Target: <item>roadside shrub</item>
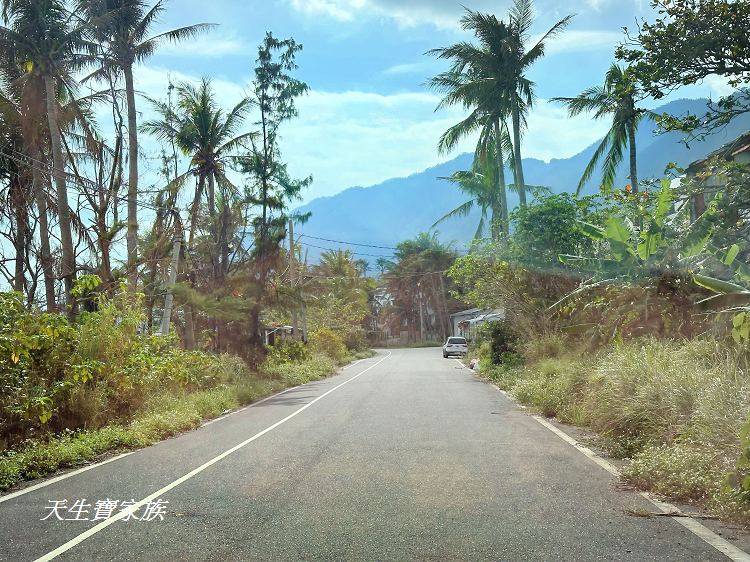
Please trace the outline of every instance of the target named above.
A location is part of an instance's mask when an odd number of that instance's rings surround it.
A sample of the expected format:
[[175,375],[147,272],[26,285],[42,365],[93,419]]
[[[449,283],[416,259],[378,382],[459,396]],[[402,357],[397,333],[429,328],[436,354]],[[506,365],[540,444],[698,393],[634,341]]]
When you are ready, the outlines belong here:
[[547,417],[556,417],[562,421],[574,422],[580,422],[583,415],[579,406],[580,399],[584,392],[587,379],[586,369],[576,362],[566,359],[551,358],[542,361],[530,369],[524,369],[525,376],[519,380],[512,390],[517,399],[526,404],[532,405]]
[[326,355],[332,359],[337,363],[341,364],[345,360],[347,353],[346,345],[338,333],[328,328],[322,327],[311,332],[309,337],[310,345],[312,349]]
[[348,352],[336,332],[319,330],[314,342],[323,352],[313,354],[304,344],[295,341],[273,350],[262,367],[264,379],[249,370],[246,363],[236,356],[181,349],[175,336],[161,337],[143,333],[144,319],[139,298],[124,293],[108,300],[102,295],[72,324],[62,316],[28,311],[19,293],[0,293],[0,491],[8,488],[23,480],[43,476],[59,469],[80,465],[107,451],[145,446],[164,438],[196,427],[203,421],[291,385],[301,384],[333,374]]
[[287,385],[294,386],[317,380],[329,375],[335,371],[336,367],[336,363],[330,356],[319,354],[315,354],[308,360],[303,362],[289,363],[280,363],[268,362],[262,367],[265,374],[271,377],[282,381]]
[[521,352],[525,362],[532,363],[550,358],[558,358],[570,352],[571,342],[567,341],[562,334],[551,332],[528,338],[521,347]]
[[703,502],[713,500],[725,493],[728,471],[732,469],[733,461],[727,457],[724,451],[702,447],[689,443],[676,443],[671,445],[663,445],[649,446],[635,455],[631,463],[625,468],[623,475],[626,481],[641,489],[652,491],[682,501]]
[[85,361],[79,361],[75,353],[78,343],[78,333],[65,319],[57,315],[32,313],[25,309],[22,295],[18,293],[0,293],[0,445],[2,449],[24,438],[32,437],[38,429],[54,423],[54,416],[58,405],[66,400],[72,391],[91,377],[91,370],[97,366]]
[[268,348],[268,359],[278,363],[283,363],[297,361],[303,361],[309,359],[310,353],[308,346],[304,342],[297,340],[282,341]]
[[[727,373],[725,362],[718,360],[716,343],[699,340],[678,343],[653,340],[645,340],[614,347],[600,356],[593,369],[591,387],[586,400],[591,425],[595,430],[611,435],[640,437],[645,443],[670,443],[686,432],[694,420],[704,398],[726,384],[734,386],[736,373]],[[718,405],[720,413],[724,411],[724,404]],[[721,440],[732,439],[725,434]],[[712,418],[723,414],[715,413]]]
[[513,329],[509,321],[505,320],[501,320],[487,323],[482,327],[478,335],[480,341],[489,343],[489,357],[493,365],[501,365],[512,366],[520,364],[522,360],[519,350],[519,338],[517,334]]

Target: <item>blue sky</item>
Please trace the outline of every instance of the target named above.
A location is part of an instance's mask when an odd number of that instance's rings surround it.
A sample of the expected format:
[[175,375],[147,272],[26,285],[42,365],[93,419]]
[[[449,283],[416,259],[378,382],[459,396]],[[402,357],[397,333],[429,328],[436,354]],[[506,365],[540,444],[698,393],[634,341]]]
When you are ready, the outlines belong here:
[[[304,199],[333,194],[352,185],[370,185],[392,177],[408,175],[455,156],[437,154],[436,143],[440,133],[463,116],[462,109],[434,112],[438,97],[423,86],[427,79],[443,68],[441,64],[423,53],[467,37],[457,26],[463,10],[459,1],[435,0],[172,0],[157,28],[164,29],[205,21],[220,24],[217,28],[190,42],[163,48],[136,71],[137,89],[153,98],[165,96],[168,75],[177,81],[211,77],[223,106],[231,107],[240,99],[250,79],[257,47],[267,29],[279,37],[291,36],[304,45],[297,74],[312,90],[299,104],[300,117],[284,127],[282,146],[291,171],[298,176],[313,174],[314,182]],[[607,125],[584,116],[569,120],[561,106],[545,101],[554,96],[569,96],[601,81],[625,26],[634,27],[637,19],[653,17],[647,0],[537,0],[537,34],[568,13],[578,14],[567,31],[549,43],[547,55],[531,72],[539,99],[530,117],[523,155],[545,159],[571,156],[601,136]],[[680,97],[718,96],[729,92],[725,84],[712,81],[680,92]],[[463,2],[470,9],[506,14],[509,1],[467,0]],[[146,154],[155,155],[159,147],[148,139],[144,144]],[[467,141],[455,154],[472,148],[472,141]],[[148,116],[146,103],[139,101],[144,114]]]

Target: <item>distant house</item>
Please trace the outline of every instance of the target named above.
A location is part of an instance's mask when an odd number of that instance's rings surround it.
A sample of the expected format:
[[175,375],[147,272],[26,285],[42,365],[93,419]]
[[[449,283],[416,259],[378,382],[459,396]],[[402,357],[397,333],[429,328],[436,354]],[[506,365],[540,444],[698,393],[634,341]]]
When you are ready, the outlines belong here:
[[477,308],[461,311],[450,315],[451,331],[451,335],[456,336],[468,337],[469,321],[481,315],[482,309]]
[[491,309],[481,309],[475,308],[458,312],[450,315],[451,323],[452,335],[465,337],[471,340],[476,334],[477,329],[485,323],[501,320],[505,318],[505,308]]
[[263,327],[264,339],[264,343],[266,346],[289,340],[294,339],[294,330],[292,326],[277,324]]
[[721,159],[730,162],[750,165],[750,131],[749,131],[724,145],[704,158],[693,162],[686,168],[686,177],[691,178],[696,178],[700,180],[701,190],[692,196],[692,211],[693,217],[698,217],[705,211],[707,203],[725,185],[727,180],[723,175],[712,170],[712,164]]

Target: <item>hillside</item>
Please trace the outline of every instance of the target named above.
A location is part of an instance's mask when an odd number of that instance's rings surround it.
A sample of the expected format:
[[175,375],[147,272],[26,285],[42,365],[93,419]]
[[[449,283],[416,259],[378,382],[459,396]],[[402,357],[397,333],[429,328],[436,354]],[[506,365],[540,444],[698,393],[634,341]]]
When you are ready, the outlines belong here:
[[[434,221],[464,201],[464,196],[448,182],[440,179],[458,170],[470,168],[472,155],[467,153],[446,162],[407,177],[390,179],[374,186],[349,188],[333,196],[319,198],[300,208],[302,212],[312,211],[312,218],[300,229],[305,235],[385,246],[391,246],[430,228]],[[689,148],[679,141],[683,137],[678,133],[654,135],[655,124],[647,118],[640,126],[637,137],[640,178],[659,177],[669,161],[684,166],[716,149],[725,142],[750,129],[750,115],[735,120],[724,130],[699,143],[692,143]],[[531,158],[523,159],[527,184],[548,186],[553,192],[574,191],[583,170],[590,159],[597,144],[593,144],[570,158],[545,161]],[[437,227],[441,240],[455,242],[460,245],[470,240],[479,219],[474,215],[445,222]],[[678,100],[655,109],[658,113],[667,112],[678,116],[687,112],[701,113],[707,100]],[[585,188],[586,193],[595,193],[601,177],[596,174]],[[316,246],[335,247],[341,245],[312,239],[302,241]],[[623,184],[627,177],[625,161],[618,172],[618,183]],[[361,253],[388,254],[388,250],[360,249]],[[312,260],[320,253],[320,249],[310,246],[309,250]],[[509,193],[510,206],[517,205],[517,195]],[[509,169],[505,176],[513,178]]]

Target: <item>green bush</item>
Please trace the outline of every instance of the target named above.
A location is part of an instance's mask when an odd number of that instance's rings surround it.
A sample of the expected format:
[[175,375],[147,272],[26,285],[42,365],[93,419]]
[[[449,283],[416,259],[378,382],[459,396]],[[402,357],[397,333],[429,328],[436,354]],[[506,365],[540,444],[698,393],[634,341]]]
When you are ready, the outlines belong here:
[[[716,403],[716,391],[728,386],[735,389],[739,381],[736,365],[732,369],[727,356],[722,353],[715,343],[702,340],[679,342],[645,340],[613,347],[610,351],[601,354],[593,369],[586,405],[593,429],[607,434],[627,436],[637,435],[646,442],[659,443],[672,443],[678,436],[688,433],[702,435],[713,442],[735,442],[739,427],[735,421],[728,433],[719,434],[709,427],[714,421],[705,420],[705,414],[712,420],[716,420],[725,413],[726,403]],[[712,414],[706,412],[703,403],[708,398],[719,409]],[[746,384],[746,373],[741,376],[745,381],[739,384]],[[703,416],[703,423],[696,423]]]
[[319,354],[314,354],[309,360],[302,362],[297,362],[293,363],[287,362],[281,363],[267,362],[263,368],[265,374],[278,380],[282,381],[288,386],[294,386],[320,379],[335,372],[337,363],[330,356]]
[[268,357],[270,361],[282,363],[307,360],[310,356],[310,351],[308,347],[304,342],[297,340],[282,341],[268,348]]
[[630,465],[625,468],[623,475],[628,482],[639,488],[652,491],[682,501],[705,502],[719,497],[724,493],[727,472],[732,469],[732,459],[728,459],[721,450],[706,448],[690,443],[676,443],[669,445],[659,445],[649,446],[635,455]]
[[238,357],[179,349],[177,338],[141,334],[140,329],[144,322],[140,300],[126,293],[109,300],[99,297],[97,311],[83,313],[74,325],[60,315],[42,314],[26,310],[18,293],[0,293],[0,445],[4,450],[29,438],[40,438],[68,429],[94,429],[112,423],[128,423],[153,393],[195,391],[242,380],[250,376],[247,367]]
[[342,364],[347,357],[347,348],[341,336],[335,331],[328,328],[322,327],[311,332],[309,339],[312,349],[326,355],[332,359],[338,364]]
[[321,351],[314,354],[302,343],[292,341],[272,349],[263,367],[262,378],[251,372],[240,357],[179,349],[176,337],[160,337],[142,333],[144,319],[139,298],[125,293],[108,300],[102,296],[73,324],[63,317],[26,310],[20,293],[0,293],[0,464],[0,491],[22,481],[87,462],[108,451],[145,446],[164,438],[198,426],[205,419],[211,418],[289,386],[301,384],[330,375],[349,355],[337,333],[323,328],[315,334],[313,344]]
[[493,365],[499,365],[514,366],[522,363],[522,359],[519,353],[519,337],[508,320],[501,320],[486,323],[480,329],[478,335],[478,339],[482,344],[486,343],[490,346],[485,349],[490,352],[488,356]]

